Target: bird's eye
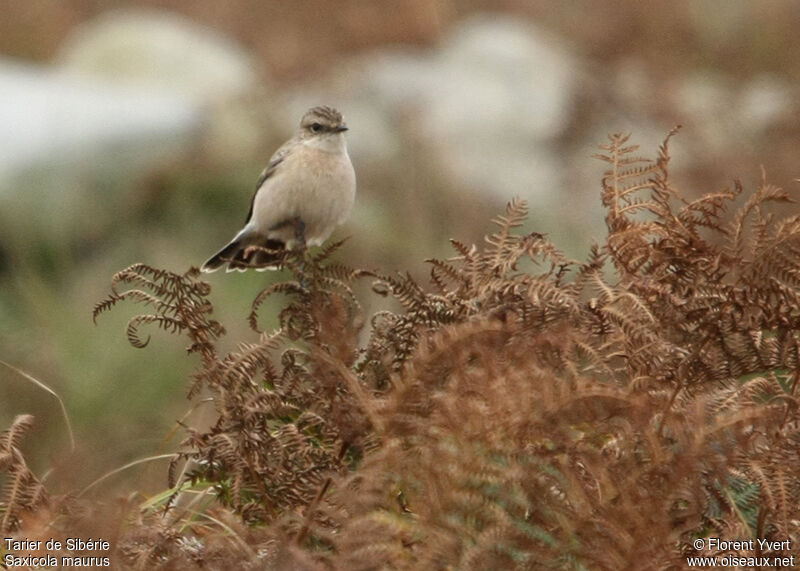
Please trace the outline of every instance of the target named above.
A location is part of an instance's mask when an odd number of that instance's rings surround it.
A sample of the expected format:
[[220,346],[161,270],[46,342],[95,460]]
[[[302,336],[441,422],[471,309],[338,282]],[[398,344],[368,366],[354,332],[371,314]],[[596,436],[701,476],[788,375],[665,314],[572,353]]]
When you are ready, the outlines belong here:
[[322,127],[322,125],[316,122],[313,122],[311,126],[311,130],[316,133],[317,132],[321,131]]

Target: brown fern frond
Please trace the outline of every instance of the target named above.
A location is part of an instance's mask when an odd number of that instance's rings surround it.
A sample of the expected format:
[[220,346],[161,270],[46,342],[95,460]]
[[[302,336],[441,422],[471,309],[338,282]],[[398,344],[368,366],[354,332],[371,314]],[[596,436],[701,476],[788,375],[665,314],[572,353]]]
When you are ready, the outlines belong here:
[[8,535],[17,530],[21,523],[23,514],[41,508],[49,502],[50,498],[43,484],[29,468],[20,449],[22,438],[33,424],[34,418],[30,415],[18,415],[13,421],[10,427],[0,435],[0,474],[6,473],[3,484],[0,488],[0,533]]
[[[127,328],[127,336],[130,343],[139,349],[148,345],[150,337],[143,341],[138,335],[139,325],[152,323],[170,333],[186,333],[190,339],[189,352],[199,352],[207,363],[212,364],[217,358],[214,348],[214,341],[224,333],[224,329],[220,323],[209,318],[212,308],[208,298],[210,287],[208,283],[197,280],[201,273],[194,267],[182,275],[150,267],[145,264],[135,264],[113,275],[110,296],[94,306],[93,319],[119,302],[129,299],[153,308],[154,313],[136,316],[129,321]],[[120,291],[121,285],[131,285],[140,288]]]
[[34,417],[30,415],[19,415],[14,420],[9,428],[0,435],[0,448],[3,452],[10,453],[12,449],[20,447],[23,436],[32,426],[34,421]]
[[412,310],[425,304],[426,296],[424,291],[411,276],[409,272],[404,275],[399,273],[397,276],[383,275],[376,275],[375,277],[388,286],[395,300],[401,304],[406,310]]
[[291,281],[289,282],[280,282],[272,285],[259,292],[251,305],[251,311],[248,318],[251,329],[259,333],[263,333],[258,326],[258,312],[264,302],[271,296],[277,294],[292,294],[302,296],[308,296],[310,291],[298,282]]
[[312,260],[314,264],[320,265],[325,262],[349,240],[349,236],[334,242],[330,242],[320,249],[320,251],[313,256]]
[[[186,324],[180,320],[160,315],[140,315],[132,318],[128,323],[126,330],[126,335],[131,345],[138,348],[144,348],[149,344],[150,335],[143,341],[138,337],[138,330],[141,325],[146,324],[155,324],[160,328],[171,333],[177,333],[181,332],[186,328]],[[191,346],[188,352],[192,352]]]
[[508,249],[517,242],[512,236],[511,231],[515,228],[520,227],[528,215],[528,211],[527,202],[516,197],[507,204],[505,214],[496,216],[492,221],[499,229],[495,232],[485,237],[485,240],[488,245],[486,252],[488,258],[487,263],[493,268],[498,268],[506,263],[508,256]]
[[[180,512],[190,488],[215,494],[214,515],[260,555],[231,552],[252,567],[320,566],[328,569],[551,568],[624,569],[647,564],[654,568],[683,568],[698,537],[800,541],[800,446],[800,217],[781,217],[773,208],[789,202],[788,194],[764,181],[739,210],[728,214],[743,188],[741,184],[688,200],[673,183],[670,160],[671,131],[652,159],[641,157],[629,135],[612,135],[600,153],[606,169],[601,185],[608,235],[581,263],[568,259],[544,234],[521,231],[528,211],[524,201],[511,201],[481,246],[452,240],[455,257],[431,261],[430,285],[416,282],[410,274],[353,269],[331,260],[339,242],[317,252],[287,251],[283,266],[289,278],[267,286],[255,298],[249,320],[255,330],[271,298],[280,327],[217,358],[215,342],[222,328],[211,321],[207,288],[190,273],[180,275],[136,265],[116,275],[110,297],[96,306],[96,315],[125,299],[146,305],[151,313],[131,319],[134,342],[143,345],[135,326],[147,324],[188,335],[205,357],[193,377],[192,395],[204,388],[217,416],[203,429],[186,426],[186,437],[171,466],[169,480],[177,495],[163,504],[171,518],[144,520],[124,542],[138,565],[184,564],[190,554],[208,567],[216,526]],[[375,277],[374,294],[394,299],[394,307],[366,316],[356,279]],[[13,465],[17,456],[0,449],[0,468]],[[789,554],[774,546],[769,556]]]
[[456,284],[460,287],[466,286],[466,281],[464,277],[453,265],[445,261],[431,258],[424,260],[431,265],[431,281],[437,287],[439,294],[445,295],[453,287],[449,284]]

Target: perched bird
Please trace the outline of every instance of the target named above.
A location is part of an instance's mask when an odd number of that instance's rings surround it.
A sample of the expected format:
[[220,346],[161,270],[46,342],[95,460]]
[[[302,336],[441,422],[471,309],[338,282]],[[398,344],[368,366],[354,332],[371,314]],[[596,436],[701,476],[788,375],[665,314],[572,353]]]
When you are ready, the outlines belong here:
[[205,272],[212,272],[227,264],[227,271],[254,268],[260,270],[274,268],[281,259],[280,250],[321,244],[349,214],[354,202],[356,187],[355,173],[346,148],[344,132],[348,130],[339,111],[327,106],[319,106],[308,110],[302,117],[298,131],[274,153],[258,180],[245,225],[232,241],[206,261],[200,269]]

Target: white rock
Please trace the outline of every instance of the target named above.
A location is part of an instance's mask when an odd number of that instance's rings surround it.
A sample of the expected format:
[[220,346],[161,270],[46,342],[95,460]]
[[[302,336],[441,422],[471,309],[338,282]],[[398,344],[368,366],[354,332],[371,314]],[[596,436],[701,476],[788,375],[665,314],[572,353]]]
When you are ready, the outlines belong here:
[[765,75],[758,77],[747,84],[742,91],[739,98],[740,117],[742,122],[751,133],[758,134],[790,117],[795,105],[796,97],[792,88],[783,81],[777,78]]
[[701,129],[715,150],[727,150],[736,142],[747,140],[752,143],[758,141],[764,131],[789,118],[795,108],[796,92],[790,85],[776,77],[764,75],[744,83],[725,76],[694,73],[685,77],[676,94],[677,108],[688,117],[694,128]]
[[194,98],[199,101],[206,102],[247,92],[257,83],[252,58],[234,43],[212,30],[169,12],[152,9],[130,8],[109,11],[83,25],[72,34],[62,48],[59,58],[62,67],[73,72],[81,72],[129,84],[146,85]]
[[91,161],[127,145],[166,138],[190,132],[198,126],[200,121],[199,109],[186,99],[157,90],[116,86],[84,77],[79,77],[44,67],[23,64],[12,60],[0,59],[0,136],[0,176],[6,176],[21,168],[41,164],[60,164],[73,160]]
[[118,153],[132,151],[123,158],[148,163],[162,159],[165,148],[175,153],[198,141],[197,134],[202,128],[210,140],[223,142],[210,150],[217,155],[241,155],[254,145],[259,125],[247,121],[259,83],[252,59],[234,44],[214,31],[167,12],[148,9],[111,10],[79,27],[64,43],[56,67],[33,66],[7,60],[0,61],[0,142],[0,176],[10,174],[20,167],[57,163],[65,167],[72,161],[107,166],[116,160],[123,166]]
[[465,21],[444,44],[442,58],[445,66],[456,71],[455,79],[463,80],[449,86],[447,81],[441,82],[450,94],[447,102],[461,108],[464,113],[474,113],[477,118],[491,121],[491,125],[504,129],[522,128],[540,139],[556,136],[562,131],[569,116],[572,91],[578,78],[578,63],[555,38],[521,20],[484,14]]
[[556,193],[564,161],[547,147],[566,128],[571,112],[572,97],[581,75],[575,59],[556,41],[533,26],[505,16],[483,15],[466,20],[444,38],[438,49],[422,50],[390,48],[358,57],[334,70],[326,85],[304,85],[288,98],[292,117],[301,114],[307,105],[327,101],[340,105],[352,129],[350,140],[351,155],[359,162],[394,162],[403,147],[423,141],[460,186],[507,199],[515,195],[531,198]]

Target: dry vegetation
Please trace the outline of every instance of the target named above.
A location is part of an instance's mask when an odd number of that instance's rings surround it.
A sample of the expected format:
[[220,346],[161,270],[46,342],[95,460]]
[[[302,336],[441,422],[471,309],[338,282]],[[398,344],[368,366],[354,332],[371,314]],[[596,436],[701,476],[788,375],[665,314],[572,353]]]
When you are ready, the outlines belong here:
[[[694,537],[799,539],[798,332],[800,328],[800,217],[774,218],[770,204],[790,201],[786,192],[764,182],[730,213],[741,186],[688,201],[670,184],[668,138],[653,161],[639,158],[625,136],[613,135],[599,157],[609,165],[602,184],[608,234],[583,263],[566,259],[544,235],[518,233],[527,213],[525,203],[513,200],[482,248],[454,242],[455,258],[431,261],[431,286],[424,288],[407,275],[387,275],[344,267],[331,260],[339,243],[319,252],[292,255],[284,261],[291,279],[269,286],[254,300],[251,326],[258,331],[260,305],[269,295],[285,297],[279,328],[227,355],[217,352],[223,327],[211,318],[210,288],[194,269],[180,275],[139,263],[115,275],[110,296],[95,308],[95,317],[126,298],[145,305],[150,312],[132,319],[126,332],[132,345],[144,347],[141,327],[153,326],[185,336],[202,360],[191,382],[191,398],[211,398],[217,419],[210,427],[185,426],[185,440],[170,466],[169,490],[142,506],[123,506],[121,514],[104,516],[117,529],[112,560],[117,568],[436,569],[582,568],[587,569],[684,568]],[[86,530],[100,503],[47,494],[20,454],[20,439],[31,419],[22,416],[0,440],[0,468],[6,475],[0,498],[1,534],[32,538]],[[366,317],[351,286],[361,279],[374,280],[373,293],[395,298],[398,310]]]

